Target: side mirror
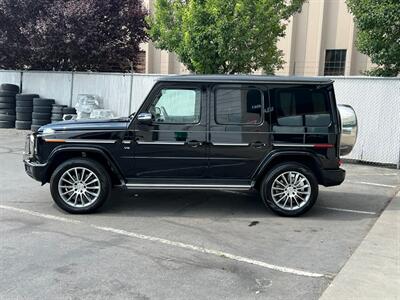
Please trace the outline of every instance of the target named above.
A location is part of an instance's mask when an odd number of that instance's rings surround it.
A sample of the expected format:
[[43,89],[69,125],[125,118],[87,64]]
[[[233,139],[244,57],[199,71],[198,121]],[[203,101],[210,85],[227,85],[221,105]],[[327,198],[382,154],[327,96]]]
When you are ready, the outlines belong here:
[[151,113],[150,113],[144,112],[146,113],[140,113],[138,116],[138,122],[141,124],[151,124],[153,120],[153,117]]

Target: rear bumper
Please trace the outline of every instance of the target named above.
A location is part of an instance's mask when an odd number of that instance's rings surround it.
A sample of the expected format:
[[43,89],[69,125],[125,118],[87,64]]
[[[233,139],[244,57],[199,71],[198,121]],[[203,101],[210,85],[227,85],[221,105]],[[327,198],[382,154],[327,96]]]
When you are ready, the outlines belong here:
[[334,170],[323,170],[321,171],[322,177],[321,184],[328,187],[330,186],[334,186],[339,185],[344,181],[345,177],[345,170],[338,168],[340,169]]
[[25,159],[24,158],[23,163],[24,161],[25,171],[28,175],[34,179],[43,183],[47,167],[47,164],[41,164],[37,162],[33,162],[28,160],[29,159]]

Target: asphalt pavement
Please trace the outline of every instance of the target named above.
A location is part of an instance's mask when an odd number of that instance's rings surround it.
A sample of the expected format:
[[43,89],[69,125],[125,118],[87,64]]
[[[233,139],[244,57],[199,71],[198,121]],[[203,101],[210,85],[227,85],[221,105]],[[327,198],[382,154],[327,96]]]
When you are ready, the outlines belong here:
[[52,201],[48,185],[42,186],[25,174],[22,159],[25,132],[2,129],[0,136],[0,299],[254,299],[318,299],[335,279],[352,255],[364,240],[379,217],[400,188],[400,170],[361,165],[345,164],[347,179],[340,187],[320,188],[320,195],[315,207],[307,214],[298,218],[284,218],[275,215],[264,207],[256,193],[196,191],[114,191],[109,202],[95,215],[70,215],[58,209]]

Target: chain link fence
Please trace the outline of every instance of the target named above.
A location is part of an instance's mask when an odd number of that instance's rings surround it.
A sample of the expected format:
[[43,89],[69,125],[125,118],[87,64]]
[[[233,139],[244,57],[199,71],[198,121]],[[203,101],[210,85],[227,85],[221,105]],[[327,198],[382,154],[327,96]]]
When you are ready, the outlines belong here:
[[400,78],[351,77],[339,77],[334,78],[335,92],[338,103],[351,105],[357,113],[359,127],[357,142],[352,152],[344,158],[357,161],[373,164],[378,164],[394,166],[400,169]]

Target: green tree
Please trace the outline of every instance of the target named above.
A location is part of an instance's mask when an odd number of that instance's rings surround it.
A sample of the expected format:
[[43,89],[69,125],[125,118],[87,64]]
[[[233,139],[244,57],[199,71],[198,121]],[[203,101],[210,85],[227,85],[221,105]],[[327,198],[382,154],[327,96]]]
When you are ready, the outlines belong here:
[[154,14],[148,19],[150,27],[149,35],[156,47],[176,53],[181,61],[190,71],[202,74],[224,74],[249,73],[254,70],[262,68],[266,73],[272,73],[277,69],[282,68],[283,61],[281,52],[277,47],[278,38],[284,37],[288,21],[292,15],[300,10],[304,0],[188,0],[156,0]]
[[357,40],[356,44],[359,51],[369,56],[372,62],[379,65],[366,73],[370,75],[381,76],[397,76],[400,72],[400,0],[346,0],[349,8],[354,17],[356,26],[358,30],[357,35]]

